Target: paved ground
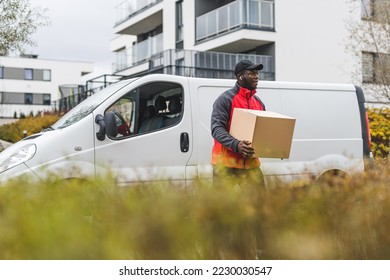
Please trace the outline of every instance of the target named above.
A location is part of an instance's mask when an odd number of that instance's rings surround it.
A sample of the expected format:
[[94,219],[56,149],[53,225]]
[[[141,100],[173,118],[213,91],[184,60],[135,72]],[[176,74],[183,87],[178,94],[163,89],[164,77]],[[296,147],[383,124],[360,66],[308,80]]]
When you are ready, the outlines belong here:
[[0,126],[6,124],[11,123],[17,121],[17,119],[0,118]]

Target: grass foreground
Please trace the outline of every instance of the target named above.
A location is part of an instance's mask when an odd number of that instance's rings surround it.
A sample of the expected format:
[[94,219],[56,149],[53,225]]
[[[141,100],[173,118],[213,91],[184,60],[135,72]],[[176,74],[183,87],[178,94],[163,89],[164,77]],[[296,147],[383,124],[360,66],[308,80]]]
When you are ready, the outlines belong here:
[[196,181],[193,187],[180,188],[168,182],[153,186],[143,185],[120,189],[104,178],[93,184],[74,182],[58,185],[49,179],[45,182],[34,184],[25,180],[12,181],[0,190],[0,259],[17,260],[44,260],[51,259],[70,260],[93,259],[97,260],[124,259],[144,260],[163,259],[187,260],[254,259],[290,260],[327,259],[390,259],[390,168],[385,165],[363,174],[304,187],[295,187],[287,185],[270,187],[264,190],[254,187],[238,188],[235,182],[224,182],[215,187],[208,182]]

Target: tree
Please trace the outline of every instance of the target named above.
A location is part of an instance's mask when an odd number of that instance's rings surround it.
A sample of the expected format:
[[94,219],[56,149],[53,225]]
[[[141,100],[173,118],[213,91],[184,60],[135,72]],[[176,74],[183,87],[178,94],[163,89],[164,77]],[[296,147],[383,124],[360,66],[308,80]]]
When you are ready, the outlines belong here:
[[0,0],[0,55],[6,56],[12,53],[23,53],[25,46],[34,46],[36,44],[31,37],[36,31],[40,27],[48,25],[49,21],[45,14],[48,10],[35,7],[31,7],[29,0]]
[[355,17],[348,20],[347,24],[347,28],[350,33],[347,44],[347,49],[353,53],[361,64],[361,67],[356,67],[355,79],[363,83],[366,87],[371,95],[379,101],[390,102],[390,1],[386,0],[350,0],[351,4],[351,11],[360,11],[360,16],[356,17],[356,13],[352,13]]

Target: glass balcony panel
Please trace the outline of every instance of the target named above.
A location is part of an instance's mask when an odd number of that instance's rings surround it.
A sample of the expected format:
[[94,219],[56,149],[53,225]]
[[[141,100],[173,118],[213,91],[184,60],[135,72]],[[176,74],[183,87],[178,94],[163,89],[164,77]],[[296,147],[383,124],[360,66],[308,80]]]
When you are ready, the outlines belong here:
[[127,66],[127,53],[126,49],[116,52],[115,57],[115,69],[117,70],[121,70],[126,68]]
[[234,28],[239,26],[241,21],[240,14],[241,13],[240,4],[241,1],[237,1],[232,3],[231,3],[229,7],[229,13],[230,17],[229,20],[229,24],[230,28]]
[[163,49],[163,41],[162,34],[158,35],[153,37],[153,53],[151,55],[161,52]]
[[115,9],[116,11],[116,24],[118,24],[126,20],[134,14],[140,11],[149,6],[151,6],[157,3],[163,1],[161,0],[126,0],[117,5]]
[[144,60],[147,56],[149,52],[150,54],[149,40],[145,40],[135,45],[134,62],[138,62]]
[[261,5],[261,26],[270,27],[274,26],[273,25],[273,2],[262,2]]
[[207,34],[208,36],[217,34],[217,14],[216,12],[212,12],[214,13],[207,14]]
[[[163,33],[160,33],[159,35],[152,37],[137,44],[132,47],[116,52],[114,69],[116,71],[120,71],[145,60],[150,58],[152,56],[161,53],[163,50]],[[161,64],[165,64],[162,61]]]
[[218,10],[218,30],[221,32],[228,30],[229,24],[229,15],[228,10],[229,12],[229,6],[225,6]]
[[272,29],[274,28],[274,0],[237,0],[219,8],[196,18],[196,40],[198,41],[211,36],[216,36],[223,32],[231,30],[240,26],[245,26],[259,28],[266,27]]
[[198,18],[196,22],[196,37],[200,39],[207,37],[207,26],[206,17],[202,16]]
[[140,62],[163,50],[163,43],[162,41],[163,37],[163,33],[160,33],[159,35],[152,37],[137,44],[134,47],[135,52],[133,62],[135,63]]
[[251,0],[250,2],[249,0],[249,11],[248,9],[249,17],[249,22],[248,22],[250,25],[259,26],[260,15],[259,10],[259,1],[255,1]]

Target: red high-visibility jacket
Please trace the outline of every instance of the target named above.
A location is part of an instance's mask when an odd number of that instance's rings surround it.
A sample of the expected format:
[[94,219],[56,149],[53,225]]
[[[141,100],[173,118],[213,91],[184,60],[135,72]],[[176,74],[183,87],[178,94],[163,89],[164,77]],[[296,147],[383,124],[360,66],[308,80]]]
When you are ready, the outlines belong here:
[[212,159],[211,163],[214,165],[222,165],[231,168],[248,169],[261,166],[258,158],[245,158],[240,154],[238,153],[237,146],[240,140],[250,140],[248,139],[236,139],[229,134],[232,116],[234,108],[243,108],[257,110],[265,110],[265,106],[258,96],[255,95],[256,90],[250,90],[240,87],[237,82],[233,88],[226,91],[219,96],[214,103],[211,119],[211,132],[214,139],[214,145],[212,149]]

